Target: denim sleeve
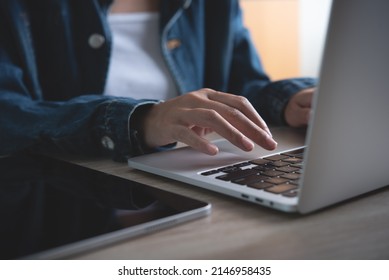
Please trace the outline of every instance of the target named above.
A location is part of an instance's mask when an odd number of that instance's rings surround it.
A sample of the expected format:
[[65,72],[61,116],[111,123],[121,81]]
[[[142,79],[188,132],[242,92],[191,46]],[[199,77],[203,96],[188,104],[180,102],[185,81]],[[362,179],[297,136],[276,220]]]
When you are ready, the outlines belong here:
[[40,98],[33,98],[24,85],[23,80],[23,74],[20,68],[4,63],[0,63],[0,155],[7,155],[27,150],[50,152],[55,151],[78,154],[110,154],[115,160],[122,160],[126,157],[140,153],[139,144],[131,137],[133,130],[129,125],[130,116],[138,106],[156,103],[156,100],[137,100],[129,98],[119,98],[110,96],[92,95],[82,95],[66,101],[47,101]]
[[[6,9],[0,9],[0,132],[0,156],[12,154],[27,150],[38,152],[59,152],[94,155],[101,154],[108,154],[118,161],[141,152],[137,139],[133,137],[134,133],[129,121],[135,109],[139,106],[156,103],[156,100],[137,100],[129,98],[120,98],[89,93],[79,89],[75,91],[64,92],[64,83],[58,82],[56,91],[55,87],[50,88],[50,92],[43,92],[39,81],[52,78],[52,76],[39,72],[35,57],[28,27],[19,17],[23,10],[17,1],[0,2],[1,8],[5,4]],[[8,6],[15,3],[15,7]],[[28,18],[26,13],[23,19]],[[55,67],[52,71],[58,71]]]
[[249,99],[252,104],[261,115],[265,121],[274,125],[286,125],[284,118],[284,111],[285,107],[292,95],[306,88],[315,87],[317,83],[316,79],[312,78],[298,78],[276,81],[272,81],[264,69],[260,58],[254,46],[249,33],[243,24],[242,13],[238,1],[232,1],[234,4],[232,10],[232,26],[234,42],[233,45],[233,54],[230,67],[230,76],[229,91],[244,96]]
[[284,115],[285,108],[291,97],[298,92],[304,89],[309,88],[315,87],[317,83],[317,80],[313,78],[293,78],[295,79],[290,79],[275,81],[270,83],[265,87],[255,92],[250,93],[257,96],[249,98],[251,102],[265,120],[271,124],[276,125],[287,125]]

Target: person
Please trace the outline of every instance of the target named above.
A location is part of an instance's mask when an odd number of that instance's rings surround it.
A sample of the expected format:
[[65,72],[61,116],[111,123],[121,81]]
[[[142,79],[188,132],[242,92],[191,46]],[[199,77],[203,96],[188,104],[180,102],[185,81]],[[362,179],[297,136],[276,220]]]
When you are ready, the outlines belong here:
[[247,30],[244,26],[238,0],[85,0],[81,1],[59,0],[26,1],[22,0],[0,0],[0,155],[8,155],[23,151],[62,151],[67,153],[90,154],[110,153],[117,160],[170,147],[179,140],[202,152],[215,156],[218,148],[202,136],[214,131],[245,151],[253,149],[254,143],[271,150],[277,147],[266,123],[299,127],[307,124],[316,80],[308,78],[301,78],[272,81],[265,72]]

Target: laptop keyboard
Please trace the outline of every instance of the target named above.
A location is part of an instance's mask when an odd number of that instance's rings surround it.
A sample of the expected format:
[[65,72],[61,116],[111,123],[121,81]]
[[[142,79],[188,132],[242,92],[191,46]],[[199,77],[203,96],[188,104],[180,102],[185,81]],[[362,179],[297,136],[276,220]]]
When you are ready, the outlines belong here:
[[303,161],[304,148],[291,151],[270,156],[220,168],[206,171],[200,174],[204,176],[216,175],[214,179],[231,182],[240,185],[244,185],[248,187],[262,190],[287,197],[296,197],[298,194],[298,182],[300,178]]

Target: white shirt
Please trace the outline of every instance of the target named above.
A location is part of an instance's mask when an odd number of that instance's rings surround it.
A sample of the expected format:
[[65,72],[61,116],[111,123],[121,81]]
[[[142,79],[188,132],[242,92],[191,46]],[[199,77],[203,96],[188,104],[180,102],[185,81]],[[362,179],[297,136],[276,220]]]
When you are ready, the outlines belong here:
[[159,32],[159,13],[127,13],[125,14],[112,14],[108,16],[108,20],[111,30],[113,38],[112,50],[110,63],[105,91],[106,95],[129,97],[137,99],[152,99],[165,100],[177,96],[178,92],[172,77],[162,56]]

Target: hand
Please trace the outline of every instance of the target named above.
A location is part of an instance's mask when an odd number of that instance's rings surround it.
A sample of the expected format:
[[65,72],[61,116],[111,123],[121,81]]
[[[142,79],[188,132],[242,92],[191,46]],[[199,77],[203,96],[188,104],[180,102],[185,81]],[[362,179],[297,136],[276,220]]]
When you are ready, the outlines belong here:
[[287,124],[293,127],[302,127],[307,125],[309,121],[311,113],[312,101],[313,95],[316,88],[309,88],[303,90],[292,96],[287,105],[284,114]]
[[218,153],[218,147],[202,137],[212,131],[217,133],[228,140],[235,145],[243,150],[248,151],[252,150],[254,146],[253,142],[267,149],[272,150],[276,148],[277,143],[273,140],[270,132],[266,124],[258,114],[246,98],[230,94],[219,92],[209,89],[201,89],[167,101],[162,103],[156,104],[144,113],[143,118],[143,135],[145,143],[150,147],[156,147],[166,145],[178,141],[182,142],[192,147],[197,150],[213,156]]

